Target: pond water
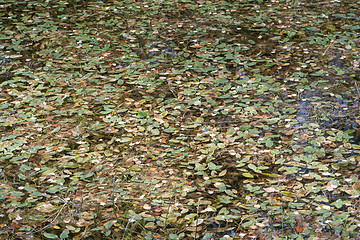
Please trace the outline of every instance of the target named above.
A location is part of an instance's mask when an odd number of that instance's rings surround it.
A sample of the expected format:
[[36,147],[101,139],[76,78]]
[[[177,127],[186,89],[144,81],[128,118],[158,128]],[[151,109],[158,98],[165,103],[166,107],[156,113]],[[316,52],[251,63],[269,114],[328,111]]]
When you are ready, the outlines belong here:
[[188,1],[184,0],[154,1],[51,1],[8,1],[0,5],[0,17],[4,24],[0,28],[0,124],[1,138],[0,145],[1,213],[0,235],[45,238],[134,239],[139,236],[146,239],[195,239],[197,234],[199,239],[268,239],[317,237],[323,239],[358,237],[360,222],[358,215],[359,123],[359,9],[353,1]]

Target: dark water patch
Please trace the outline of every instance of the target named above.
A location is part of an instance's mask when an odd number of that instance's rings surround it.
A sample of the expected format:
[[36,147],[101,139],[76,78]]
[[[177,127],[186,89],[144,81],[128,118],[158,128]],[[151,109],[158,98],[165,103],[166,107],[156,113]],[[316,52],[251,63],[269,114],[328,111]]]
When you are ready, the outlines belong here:
[[[299,127],[311,123],[319,125],[321,129],[338,129],[343,131],[352,130],[357,130],[358,128],[356,121],[357,113],[359,113],[358,102],[353,97],[343,93],[331,93],[333,89],[325,90],[321,90],[319,89],[315,91],[304,91],[300,96],[301,99],[298,102],[298,110],[296,114],[296,119],[300,122],[294,126]],[[357,136],[355,132],[354,136],[354,140],[357,141]]]
[[5,81],[10,80],[12,79],[11,70],[11,66],[9,66],[9,62],[6,58],[2,58],[1,60],[0,77],[0,83],[4,82]]
[[135,49],[135,50],[140,58],[141,59],[146,60],[153,59],[154,61],[153,63],[157,61],[162,59],[165,60],[171,60],[172,58],[176,58],[178,54],[176,50],[174,45],[171,40],[155,41],[154,40],[148,41],[144,40],[146,41],[140,44],[139,43],[139,48]]

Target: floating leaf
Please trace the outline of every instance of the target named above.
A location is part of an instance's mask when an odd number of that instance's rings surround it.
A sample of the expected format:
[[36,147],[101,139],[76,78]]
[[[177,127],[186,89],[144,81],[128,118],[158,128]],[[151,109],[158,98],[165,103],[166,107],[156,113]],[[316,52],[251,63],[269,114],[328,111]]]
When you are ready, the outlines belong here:
[[190,226],[197,226],[201,225],[204,221],[204,219],[199,218],[197,219],[190,224]]
[[260,173],[262,173],[262,171],[255,165],[251,163],[247,165],[249,168],[255,172]]
[[170,133],[174,133],[176,130],[176,128],[168,128],[163,130],[165,131],[163,132]]
[[129,142],[133,140],[132,138],[125,137],[123,138],[115,140],[122,143],[124,143]]
[[44,236],[49,239],[58,239],[58,236],[54,234],[50,233],[43,233]]
[[38,211],[45,213],[50,213],[58,209],[58,207],[51,204],[52,203],[48,203],[44,202],[46,203],[41,203],[36,206],[35,209]]
[[255,177],[251,174],[247,172],[241,174],[246,178],[253,178]]
[[226,175],[227,171],[226,169],[222,171],[221,171],[218,176],[221,177],[225,175]]
[[345,203],[343,200],[339,199],[334,202],[330,204],[338,208],[341,208]]
[[60,235],[60,238],[63,239],[65,239],[69,237],[69,230],[65,229],[65,231],[64,229]]
[[217,165],[211,162],[209,162],[208,165],[209,169],[212,170],[217,170],[222,168],[222,166]]
[[235,134],[236,132],[235,128],[234,127],[230,127],[226,133],[226,136],[230,137],[231,136]]

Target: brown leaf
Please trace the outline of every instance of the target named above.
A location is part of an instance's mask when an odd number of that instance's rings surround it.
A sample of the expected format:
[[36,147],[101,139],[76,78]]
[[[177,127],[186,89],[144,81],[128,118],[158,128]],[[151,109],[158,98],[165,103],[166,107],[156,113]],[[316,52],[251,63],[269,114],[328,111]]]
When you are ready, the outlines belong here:
[[299,225],[295,228],[298,233],[302,232],[304,229]]

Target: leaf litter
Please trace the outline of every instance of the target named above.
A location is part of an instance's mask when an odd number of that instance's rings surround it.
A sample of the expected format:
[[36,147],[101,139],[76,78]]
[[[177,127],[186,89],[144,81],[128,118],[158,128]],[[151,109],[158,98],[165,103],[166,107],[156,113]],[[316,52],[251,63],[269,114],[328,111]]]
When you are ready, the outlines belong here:
[[359,224],[357,208],[359,195],[358,165],[359,159],[359,86],[359,11],[354,1],[150,1],[146,2],[130,1],[29,1],[25,2],[7,1],[1,5],[1,28],[0,117],[1,237],[16,239],[144,239],[279,239],[284,238],[341,239],[357,239]]

